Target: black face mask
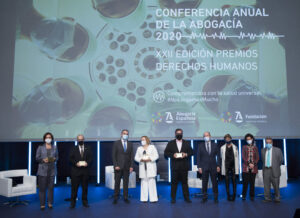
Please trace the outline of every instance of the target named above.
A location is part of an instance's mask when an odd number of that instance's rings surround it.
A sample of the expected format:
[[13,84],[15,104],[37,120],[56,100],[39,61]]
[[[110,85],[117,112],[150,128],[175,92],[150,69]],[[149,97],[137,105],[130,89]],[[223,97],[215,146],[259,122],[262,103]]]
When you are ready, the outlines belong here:
[[78,143],[81,147],[84,143],[84,141],[78,141]]
[[183,136],[182,134],[176,134],[176,138],[177,140],[181,140]]
[[228,145],[232,143],[231,139],[230,141],[226,141],[226,145],[227,143]]

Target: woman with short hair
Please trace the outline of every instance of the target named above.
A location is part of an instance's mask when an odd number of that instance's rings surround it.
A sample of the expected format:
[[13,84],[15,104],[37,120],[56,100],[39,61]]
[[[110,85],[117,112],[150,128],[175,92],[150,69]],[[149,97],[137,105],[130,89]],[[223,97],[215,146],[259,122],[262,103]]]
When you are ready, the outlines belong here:
[[[221,148],[220,152],[221,156],[221,173],[224,177],[225,175],[225,180],[227,196],[227,200],[230,201],[235,201],[236,196],[236,192],[237,182],[236,178],[239,173],[239,155],[238,150],[236,145],[232,143],[232,138],[230,134],[226,134],[224,137],[225,143]],[[232,180],[233,191],[233,195],[230,195],[230,189],[229,184],[230,186],[230,180]]]
[[57,147],[53,144],[54,138],[52,134],[53,133],[48,132],[44,134],[43,139],[43,144],[39,146],[36,152],[36,160],[38,163],[38,169],[37,174],[38,178],[39,192],[40,206],[41,210],[45,210],[46,196],[46,191],[48,188],[47,199],[48,206],[51,210],[53,207],[53,200],[54,182],[55,176],[57,172],[56,165],[56,163],[58,159],[58,152]]

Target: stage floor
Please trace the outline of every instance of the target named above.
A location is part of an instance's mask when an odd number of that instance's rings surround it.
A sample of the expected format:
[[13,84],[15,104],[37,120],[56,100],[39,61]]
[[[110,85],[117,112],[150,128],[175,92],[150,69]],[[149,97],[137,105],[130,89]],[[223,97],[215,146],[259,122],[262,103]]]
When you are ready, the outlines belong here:
[[[300,180],[291,180],[286,188],[281,189],[282,200],[280,204],[272,203],[262,203],[262,197],[256,197],[254,203],[249,200],[243,201],[238,197],[235,202],[228,202],[226,196],[225,187],[224,183],[219,183],[219,203],[215,204],[211,196],[206,204],[201,204],[201,198],[191,198],[192,203],[190,204],[184,202],[182,194],[181,185],[179,185],[176,204],[170,204],[170,185],[167,183],[158,183],[159,203],[141,203],[139,200],[140,186],[134,189],[129,189],[131,203],[127,204],[121,199],[116,206],[112,204],[112,200],[108,197],[112,195],[113,191],[108,189],[103,186],[96,186],[90,183],[88,196],[90,208],[83,208],[80,197],[75,209],[69,209],[69,202],[64,200],[70,196],[70,186],[64,185],[59,185],[55,187],[54,205],[54,209],[50,210],[40,211],[39,204],[38,194],[24,197],[21,199],[29,200],[30,204],[27,206],[19,205],[12,208],[2,205],[7,199],[0,196],[0,216],[4,218],[17,217],[53,217],[57,218],[62,217],[77,217],[86,218],[95,217],[112,218],[116,217],[141,218],[156,218],[160,217],[169,218],[215,217],[250,218],[270,217],[275,218],[286,218],[293,217],[296,208],[300,208]],[[190,194],[199,192],[199,189],[190,188]],[[262,188],[256,188],[256,194],[264,193]],[[242,185],[238,184],[238,194],[241,194]],[[81,196],[81,188],[78,195]]]

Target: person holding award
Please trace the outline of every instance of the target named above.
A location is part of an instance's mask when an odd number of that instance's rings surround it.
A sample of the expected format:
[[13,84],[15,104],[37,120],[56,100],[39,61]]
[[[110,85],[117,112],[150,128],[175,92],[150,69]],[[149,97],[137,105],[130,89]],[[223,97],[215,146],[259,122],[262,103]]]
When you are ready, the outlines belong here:
[[71,164],[72,164],[71,173],[71,187],[72,185],[71,194],[71,203],[70,207],[71,209],[75,208],[78,189],[80,184],[81,184],[82,188],[82,200],[83,206],[87,208],[89,207],[87,198],[88,190],[89,169],[92,161],[92,152],[89,146],[85,145],[84,140],[84,136],[81,134],[77,136],[77,140],[78,146],[74,146],[71,150],[69,159]]
[[149,201],[152,202],[157,202],[158,200],[157,194],[156,183],[155,178],[157,174],[157,170],[156,161],[159,158],[157,150],[154,145],[150,145],[150,139],[146,136],[142,136],[141,139],[141,146],[139,146],[136,152],[135,157],[135,161],[139,163],[139,177],[141,180],[141,188],[140,201],[143,202],[147,202],[148,200],[148,195],[149,197]]
[[184,198],[187,203],[191,203],[189,196],[188,181],[187,183],[188,177],[188,171],[190,168],[190,163],[189,158],[193,155],[193,151],[189,142],[185,140],[181,139],[183,138],[183,130],[181,129],[176,129],[175,132],[175,137],[176,139],[169,141],[165,149],[164,154],[167,157],[171,159],[171,203],[176,203],[176,195],[178,182],[181,181]]
[[58,152],[57,148],[53,143],[54,138],[52,134],[48,132],[44,134],[43,139],[44,144],[39,146],[36,152],[36,160],[38,163],[38,170],[37,172],[39,188],[39,192],[40,206],[41,210],[45,210],[46,196],[46,189],[48,189],[48,197],[47,195],[48,202],[48,206],[51,210],[53,207],[53,201],[54,183],[54,179],[57,172],[56,166],[56,162],[58,159]]

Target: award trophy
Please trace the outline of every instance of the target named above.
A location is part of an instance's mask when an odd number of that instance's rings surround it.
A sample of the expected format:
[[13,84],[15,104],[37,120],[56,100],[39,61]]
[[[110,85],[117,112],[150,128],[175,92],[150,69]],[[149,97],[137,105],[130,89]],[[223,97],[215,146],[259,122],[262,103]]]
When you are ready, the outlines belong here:
[[183,158],[183,154],[181,153],[177,153],[176,156],[176,158]]

